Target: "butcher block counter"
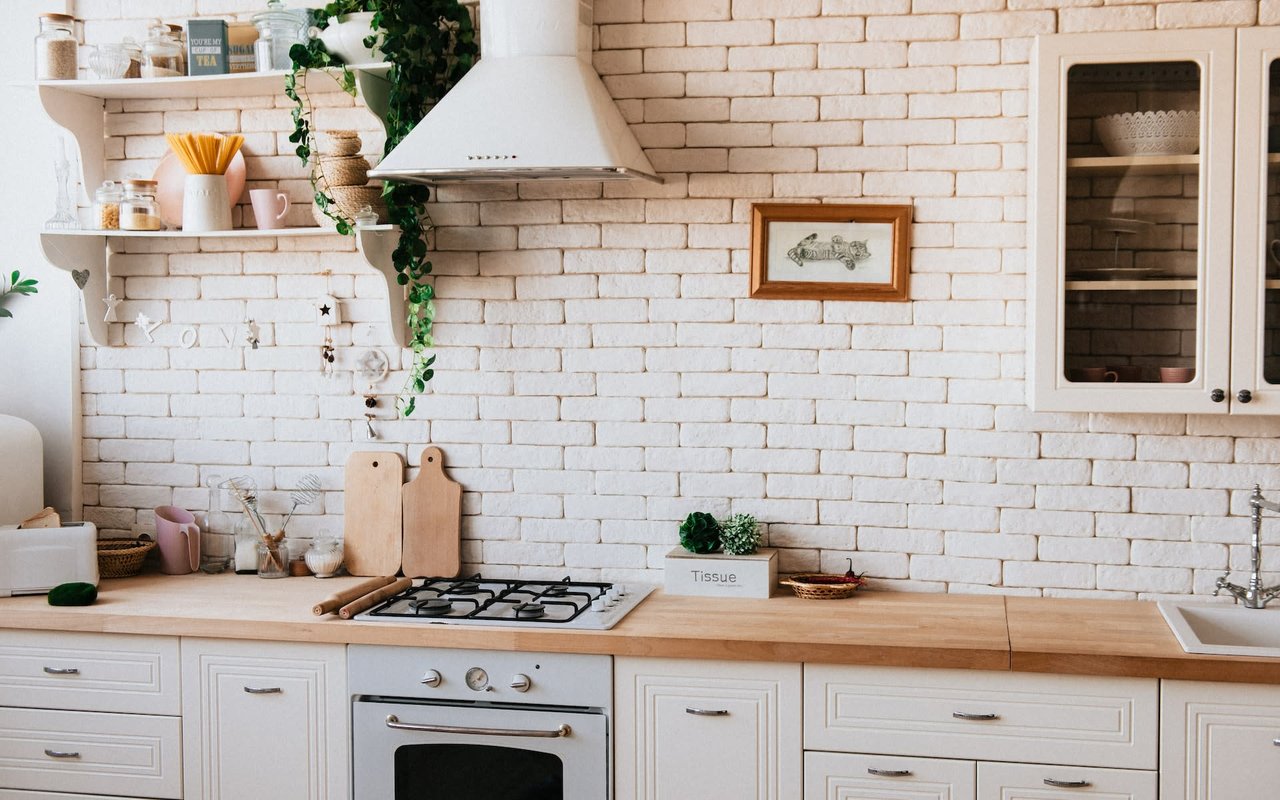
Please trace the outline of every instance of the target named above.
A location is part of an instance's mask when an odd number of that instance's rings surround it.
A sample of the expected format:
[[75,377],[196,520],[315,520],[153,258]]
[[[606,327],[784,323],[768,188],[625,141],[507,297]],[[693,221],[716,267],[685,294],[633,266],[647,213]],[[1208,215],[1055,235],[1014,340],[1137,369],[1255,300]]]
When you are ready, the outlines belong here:
[[972,669],[1268,683],[1280,683],[1280,660],[1185,654],[1151,602],[875,592],[868,590],[849,600],[809,601],[783,594],[764,601],[670,596],[656,591],[610,631],[595,631],[351,621],[313,615],[312,607],[330,594],[360,583],[358,578],[262,580],[252,576],[194,574],[185,576],[150,575],[102,582],[98,602],[88,607],[50,607],[43,595],[0,599],[0,628],[140,634],[259,640],[587,653],[634,656]]

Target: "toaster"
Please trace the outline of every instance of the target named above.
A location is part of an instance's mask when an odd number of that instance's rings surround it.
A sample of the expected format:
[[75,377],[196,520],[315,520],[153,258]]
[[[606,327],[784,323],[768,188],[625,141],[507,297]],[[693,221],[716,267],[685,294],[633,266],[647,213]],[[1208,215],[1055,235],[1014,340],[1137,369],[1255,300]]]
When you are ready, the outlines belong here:
[[15,526],[0,526],[0,597],[27,594],[44,594],[57,585],[70,582],[99,583],[97,556],[97,528],[92,522],[72,522],[56,528],[19,529]]

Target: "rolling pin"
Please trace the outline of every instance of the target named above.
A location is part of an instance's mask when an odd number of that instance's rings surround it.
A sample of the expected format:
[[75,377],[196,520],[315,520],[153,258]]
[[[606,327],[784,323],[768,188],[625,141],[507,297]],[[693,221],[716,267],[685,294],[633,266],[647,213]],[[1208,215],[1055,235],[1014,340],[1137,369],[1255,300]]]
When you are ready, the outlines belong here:
[[371,578],[343,591],[333,594],[313,607],[313,614],[322,615],[335,612],[343,606],[393,582],[395,578],[391,576]]
[[408,577],[403,577],[373,592],[346,604],[338,612],[341,619],[348,619],[382,601],[412,586],[412,579]]

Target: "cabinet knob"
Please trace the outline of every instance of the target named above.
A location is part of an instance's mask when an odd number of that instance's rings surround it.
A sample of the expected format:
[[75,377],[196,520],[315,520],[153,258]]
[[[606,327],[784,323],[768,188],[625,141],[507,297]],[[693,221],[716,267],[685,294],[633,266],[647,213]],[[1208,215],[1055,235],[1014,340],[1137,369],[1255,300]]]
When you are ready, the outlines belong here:
[[532,684],[531,680],[527,675],[521,674],[516,674],[511,680],[509,684],[510,688],[521,693],[526,692],[531,688]]
[[421,684],[432,688],[437,687],[442,683],[442,675],[437,671],[433,669],[426,671],[420,681]]
[[1236,399],[1241,403],[1249,403],[1252,399],[1252,395],[1251,390],[1243,389],[1238,392]]
[[1210,396],[1211,400],[1216,403],[1220,403],[1224,401],[1226,397],[1225,391],[1221,389],[1215,389],[1211,391]]

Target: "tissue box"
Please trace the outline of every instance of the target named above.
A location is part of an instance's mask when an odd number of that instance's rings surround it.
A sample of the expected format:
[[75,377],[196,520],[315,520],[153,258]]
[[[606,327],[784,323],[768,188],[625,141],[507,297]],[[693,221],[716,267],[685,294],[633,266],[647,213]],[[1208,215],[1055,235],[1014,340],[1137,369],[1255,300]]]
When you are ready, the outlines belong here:
[[664,590],[667,594],[680,595],[769,599],[777,582],[777,550],[770,548],[761,548],[755,554],[741,556],[717,553],[703,555],[691,553],[679,546],[666,555]]

